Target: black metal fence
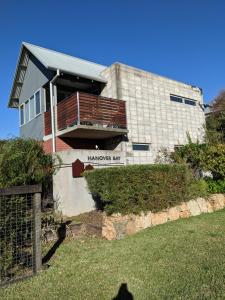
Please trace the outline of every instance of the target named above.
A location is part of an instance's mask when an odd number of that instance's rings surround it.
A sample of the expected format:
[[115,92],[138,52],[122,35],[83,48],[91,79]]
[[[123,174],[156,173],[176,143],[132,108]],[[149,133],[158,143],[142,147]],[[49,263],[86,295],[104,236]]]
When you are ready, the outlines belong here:
[[33,185],[31,186],[14,187],[5,189],[0,189],[0,286],[10,283],[13,281],[30,276],[37,272],[41,269],[41,185]]

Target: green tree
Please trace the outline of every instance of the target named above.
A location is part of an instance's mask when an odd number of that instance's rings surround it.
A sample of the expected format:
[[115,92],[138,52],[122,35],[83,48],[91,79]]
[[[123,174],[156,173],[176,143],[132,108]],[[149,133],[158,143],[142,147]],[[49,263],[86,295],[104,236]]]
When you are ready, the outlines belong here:
[[224,90],[220,92],[220,93],[215,99],[212,104],[212,111],[206,118],[206,142],[207,142],[211,144],[220,143],[225,143],[225,90]]

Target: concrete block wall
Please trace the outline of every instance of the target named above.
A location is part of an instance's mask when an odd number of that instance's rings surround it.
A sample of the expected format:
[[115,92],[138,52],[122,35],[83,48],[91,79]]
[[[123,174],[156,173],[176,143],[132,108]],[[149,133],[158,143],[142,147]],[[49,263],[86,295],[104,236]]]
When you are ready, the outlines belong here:
[[[165,147],[171,150],[177,145],[185,144],[187,141],[187,134],[188,132],[193,140],[202,140],[204,135],[204,129],[205,119],[204,112],[201,106],[203,102],[202,94],[200,89],[193,86],[163,77],[119,63],[116,63],[103,71],[102,75],[109,81],[102,93],[103,96],[125,100],[126,104],[127,122],[129,131],[128,136],[129,141],[121,143],[118,147],[122,150],[126,152],[127,164],[139,163],[153,163],[160,148]],[[181,96],[193,99],[197,101],[197,105],[193,106],[182,103],[170,102],[170,94]],[[150,143],[150,151],[132,151],[132,143]]]

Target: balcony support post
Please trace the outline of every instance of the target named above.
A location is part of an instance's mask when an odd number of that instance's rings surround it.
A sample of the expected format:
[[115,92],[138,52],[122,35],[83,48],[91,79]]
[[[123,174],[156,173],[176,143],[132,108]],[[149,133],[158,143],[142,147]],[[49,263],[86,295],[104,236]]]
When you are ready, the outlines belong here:
[[77,125],[80,125],[80,104],[79,93],[77,90]]
[[54,90],[54,83],[56,79],[60,76],[60,72],[58,69],[56,74],[50,82],[50,95],[51,113],[51,118],[52,136],[52,152],[55,153],[56,151],[56,142],[55,135],[56,137],[55,122],[55,107]]

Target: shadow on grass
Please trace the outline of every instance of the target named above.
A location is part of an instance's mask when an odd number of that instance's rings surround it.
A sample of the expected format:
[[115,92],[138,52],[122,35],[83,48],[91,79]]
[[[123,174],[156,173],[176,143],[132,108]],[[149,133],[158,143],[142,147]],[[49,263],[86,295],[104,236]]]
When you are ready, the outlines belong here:
[[134,300],[134,298],[131,292],[129,292],[127,285],[127,283],[122,283],[120,287],[117,295],[111,300]]
[[48,263],[49,261],[55,253],[56,251],[63,242],[65,240],[67,231],[67,227],[71,222],[72,221],[68,221],[66,222],[61,224],[57,231],[58,240],[57,240],[44,257],[43,256],[42,263],[43,265]]

